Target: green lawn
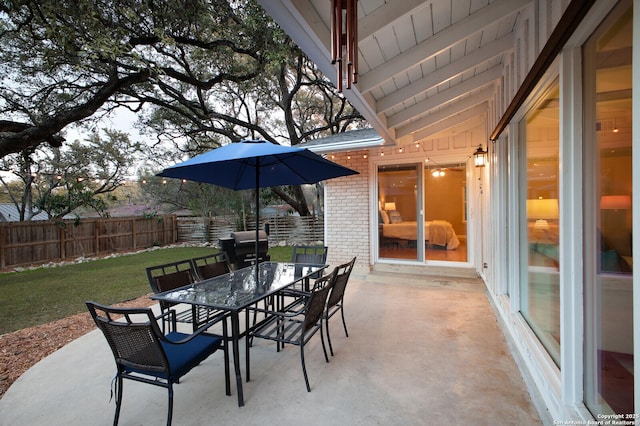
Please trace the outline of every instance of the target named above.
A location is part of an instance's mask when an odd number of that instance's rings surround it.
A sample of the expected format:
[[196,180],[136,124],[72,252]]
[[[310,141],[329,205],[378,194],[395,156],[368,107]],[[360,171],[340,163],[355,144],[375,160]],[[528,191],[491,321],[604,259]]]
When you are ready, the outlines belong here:
[[[216,249],[205,247],[177,247],[163,249],[63,266],[0,274],[0,335],[24,328],[48,322],[86,311],[85,300],[91,300],[106,304],[111,304],[136,298],[151,291],[146,276],[145,267],[205,255]],[[273,261],[288,261],[291,257],[292,247],[273,247],[268,250]]]

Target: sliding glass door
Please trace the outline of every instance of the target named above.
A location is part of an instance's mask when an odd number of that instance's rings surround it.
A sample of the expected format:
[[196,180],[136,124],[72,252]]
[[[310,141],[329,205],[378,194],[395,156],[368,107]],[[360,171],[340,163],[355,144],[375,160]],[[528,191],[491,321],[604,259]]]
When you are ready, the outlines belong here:
[[468,198],[466,177],[467,175],[466,164],[432,165],[425,167],[424,178],[424,200],[425,221],[424,225],[425,243],[425,260],[431,261],[467,262],[467,214]]
[[423,240],[417,224],[423,220],[419,217],[419,200],[418,196],[419,176],[419,168],[415,165],[387,165],[378,167],[378,233],[379,255],[381,259],[387,258],[409,260],[418,260],[422,255],[417,242]]
[[466,238],[467,230],[467,179],[466,164],[424,167],[420,164],[378,166],[378,246],[380,259],[398,259],[423,262],[428,261],[468,262]]
[[585,238],[585,403],[594,416],[618,414],[633,415],[634,411],[633,272],[632,233],[632,177],[634,165],[632,159],[632,47],[633,19],[632,2],[624,1],[616,7],[584,47],[585,67],[585,170]]

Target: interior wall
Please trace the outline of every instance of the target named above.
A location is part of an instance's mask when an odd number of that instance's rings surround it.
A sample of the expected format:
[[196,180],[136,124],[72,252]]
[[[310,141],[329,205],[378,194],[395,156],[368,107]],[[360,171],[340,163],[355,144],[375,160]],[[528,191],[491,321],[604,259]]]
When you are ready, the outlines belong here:
[[427,221],[440,220],[444,220],[451,223],[457,235],[466,235],[467,233],[464,211],[464,194],[466,183],[466,166],[461,166],[445,171],[445,176],[434,177],[430,172],[425,173],[425,217]]

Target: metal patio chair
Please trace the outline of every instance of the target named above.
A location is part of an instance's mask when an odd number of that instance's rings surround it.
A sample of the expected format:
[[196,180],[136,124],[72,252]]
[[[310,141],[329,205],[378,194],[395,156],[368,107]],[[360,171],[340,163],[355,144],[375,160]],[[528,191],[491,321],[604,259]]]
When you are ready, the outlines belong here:
[[326,309],[324,313],[324,316],[327,338],[332,357],[334,354],[330,337],[329,326],[329,319],[338,312],[340,312],[346,337],[348,337],[348,333],[344,315],[344,295],[349,278],[356,260],[355,256],[350,262],[337,266],[334,271],[335,275],[335,280],[331,292],[328,297]]
[[228,273],[231,271],[230,263],[226,252],[223,251],[204,256],[193,258],[191,260],[193,267],[197,275],[199,280],[203,280]]
[[[294,245],[291,259],[291,263],[322,265],[326,264],[328,253],[328,247],[319,245],[318,246],[298,245]],[[305,291],[304,286],[307,285],[301,281],[301,282],[281,292],[281,296],[297,297],[300,291]],[[317,279],[323,275],[323,270],[310,276],[311,279]],[[309,291],[307,286],[306,291]]]
[[306,343],[319,331],[326,362],[329,362],[324,340],[322,323],[327,297],[334,283],[335,273],[331,272],[315,281],[314,288],[306,295],[306,302],[300,310],[277,310],[268,312],[269,319],[251,332],[251,338],[259,338],[276,341],[278,351],[286,344],[300,346],[301,363],[307,391],[311,391],[306,368],[304,350]]
[[[221,318],[216,318],[193,334],[190,335],[174,331],[164,335],[159,328],[151,308],[115,308],[88,301],[86,305],[97,326],[103,333],[113,353],[117,369],[116,379],[116,410],[113,424],[118,425],[123,393],[123,378],[166,388],[168,393],[167,425],[171,425],[173,409],[173,384],[178,383],[180,378],[215,352],[221,348],[224,353],[225,383],[226,395],[231,395],[230,384],[226,321]],[[222,321],[222,336],[204,332],[217,321]]]
[[[191,259],[187,259],[146,268],[146,272],[149,283],[154,293],[160,293],[168,291],[194,283],[198,280],[198,276],[195,270]],[[197,330],[200,326],[219,314],[219,311],[200,306],[192,305],[187,309],[179,310],[175,309],[176,304],[173,304],[161,301],[160,306],[163,313],[171,309],[175,312],[175,316],[164,316],[163,327],[164,331],[166,328],[166,323],[169,318],[174,322],[171,326],[176,330],[176,322],[192,324],[193,330]]]

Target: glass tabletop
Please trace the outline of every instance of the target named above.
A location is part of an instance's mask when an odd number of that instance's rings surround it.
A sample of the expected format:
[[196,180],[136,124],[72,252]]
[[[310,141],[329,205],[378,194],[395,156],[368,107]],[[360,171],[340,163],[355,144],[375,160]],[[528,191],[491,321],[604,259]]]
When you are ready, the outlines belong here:
[[318,265],[294,263],[286,263],[267,262],[259,264],[258,277],[258,283],[256,279],[255,266],[246,267],[220,276],[198,282],[176,289],[152,295],[151,299],[177,303],[186,303],[228,310],[237,310],[245,308],[282,289],[307,278],[315,273],[324,269],[327,265]]

